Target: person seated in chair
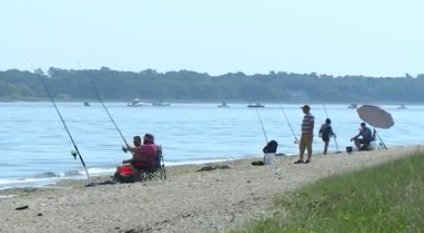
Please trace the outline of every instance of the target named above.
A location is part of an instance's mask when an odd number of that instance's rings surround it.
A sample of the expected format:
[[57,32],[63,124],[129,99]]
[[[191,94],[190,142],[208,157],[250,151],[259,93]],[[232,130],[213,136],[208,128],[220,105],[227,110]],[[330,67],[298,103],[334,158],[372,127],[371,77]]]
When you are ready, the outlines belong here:
[[124,160],[123,163],[129,163],[135,177],[135,181],[140,179],[141,171],[156,168],[158,165],[158,158],[157,160],[158,152],[158,147],[154,143],[154,136],[148,133],[143,136],[143,144],[141,144],[141,140],[140,136],[135,136],[133,139],[134,147],[123,147],[124,152],[131,151],[134,156],[128,160]]
[[373,134],[370,128],[366,126],[366,125],[363,121],[360,126],[359,133],[350,140],[350,141],[354,141],[355,146],[359,149],[357,150],[368,150],[369,148],[370,143],[375,140],[375,129]]

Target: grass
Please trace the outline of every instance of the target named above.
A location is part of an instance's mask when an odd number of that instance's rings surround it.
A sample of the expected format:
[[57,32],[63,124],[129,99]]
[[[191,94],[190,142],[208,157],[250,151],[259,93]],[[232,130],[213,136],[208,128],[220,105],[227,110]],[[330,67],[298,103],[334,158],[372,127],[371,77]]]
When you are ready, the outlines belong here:
[[294,192],[286,194],[276,198],[272,217],[257,220],[231,232],[236,233],[274,233],[291,232],[298,233],[369,232],[424,232],[424,152],[418,152],[413,155],[391,162],[382,165],[323,179],[311,185],[302,188]]

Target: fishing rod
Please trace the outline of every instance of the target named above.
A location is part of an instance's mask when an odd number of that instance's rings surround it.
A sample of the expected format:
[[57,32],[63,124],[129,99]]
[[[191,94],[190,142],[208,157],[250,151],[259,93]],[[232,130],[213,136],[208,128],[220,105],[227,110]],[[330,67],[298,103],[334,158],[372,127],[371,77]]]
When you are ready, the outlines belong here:
[[71,152],[71,153],[75,160],[76,158],[77,154],[79,158],[85,170],[85,172],[88,180],[89,178],[89,174],[87,168],[80,152],[68,128],[56,104],[49,90],[44,82],[41,78],[39,74],[37,73],[35,68],[30,61],[28,61],[33,69],[40,82],[44,88],[52,103],[67,133],[70,138],[75,150]]
[[375,131],[374,135],[378,137],[379,140],[382,147],[387,150],[388,148],[387,147],[379,135],[375,129],[374,127],[374,133]]
[[[329,118],[328,115],[326,107],[324,103],[321,95],[318,96],[320,96],[320,100],[324,110],[326,117],[327,118]],[[339,152],[339,149],[336,137],[333,137],[334,141],[335,141],[336,149],[336,153],[341,152],[340,150]]]
[[257,115],[260,121],[260,122],[262,129],[266,142],[267,143],[268,143],[268,139],[265,131],[262,119],[257,108],[256,109]]
[[[128,143],[122,133],[122,132],[117,125],[113,118],[108,109],[104,103],[101,97],[99,92],[95,86],[91,83],[91,85],[94,90],[99,101],[102,105],[105,111],[109,117],[115,128],[117,130],[125,144],[128,149],[130,147]],[[81,69],[84,69],[81,64],[76,58],[74,55],[73,57],[75,61]],[[129,151],[134,155],[132,150]]]
[[[97,89],[93,86],[92,86],[95,91],[96,94],[99,100],[103,107],[110,119],[113,124],[120,135],[122,139],[127,147],[128,148],[130,147],[128,143],[123,135],[121,131],[114,120],[107,108],[102,99]],[[131,149],[130,151],[132,153],[133,153]]]
[[299,144],[299,141],[293,129],[292,125],[291,125],[285,112],[283,107],[281,105],[280,110],[281,110],[286,121],[291,131],[291,132],[295,139],[294,143],[297,144]]

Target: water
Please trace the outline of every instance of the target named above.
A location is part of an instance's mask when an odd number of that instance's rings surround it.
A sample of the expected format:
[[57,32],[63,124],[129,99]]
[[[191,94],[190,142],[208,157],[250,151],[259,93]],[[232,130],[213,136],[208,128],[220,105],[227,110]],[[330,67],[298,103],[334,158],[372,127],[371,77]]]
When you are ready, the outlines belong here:
[[[293,143],[294,138],[278,104],[266,104],[266,108],[260,109],[247,108],[245,104],[230,104],[230,108],[217,108],[217,104],[173,104],[167,107],[127,107],[125,103],[105,103],[128,142],[131,143],[133,135],[142,135],[147,132],[154,133],[157,143],[163,146],[166,165],[196,163],[256,156],[261,154],[265,141],[258,114],[262,119],[268,140],[274,139],[279,142],[278,152],[289,154],[297,154],[297,146]],[[74,160],[69,152],[74,148],[51,102],[35,103],[17,102],[15,103],[0,103],[1,112],[0,117],[0,189],[11,187],[48,185],[64,178],[84,178],[84,173],[79,160]],[[112,174],[115,167],[131,156],[120,151],[124,142],[101,105],[93,102],[91,107],[86,107],[81,103],[56,103],[89,169],[91,175]],[[395,106],[381,106],[391,113],[395,121],[395,126],[388,130],[379,130],[380,135],[387,145],[420,144],[424,125],[424,121],[417,121],[417,115],[424,113],[424,106],[410,106],[405,110],[397,110]],[[350,138],[358,133],[360,120],[355,110],[348,109],[346,105],[327,105],[327,111],[333,121],[332,125],[337,135],[339,150],[351,145]],[[298,134],[303,115],[298,105],[284,105],[284,110],[294,130]],[[312,112],[316,120],[316,132],[325,119],[325,114],[322,105],[312,105]],[[314,141],[314,151],[321,151],[323,144],[317,136]],[[334,140],[329,151],[335,151]]]

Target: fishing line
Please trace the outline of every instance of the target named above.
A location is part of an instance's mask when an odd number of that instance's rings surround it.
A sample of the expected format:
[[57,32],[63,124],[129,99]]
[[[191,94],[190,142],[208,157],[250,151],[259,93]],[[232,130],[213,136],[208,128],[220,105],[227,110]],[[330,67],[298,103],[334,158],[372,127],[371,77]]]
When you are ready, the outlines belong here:
[[49,90],[40,76],[36,71],[35,67],[32,64],[30,60],[28,60],[29,63],[34,71],[35,74],[38,78],[40,82],[44,88],[52,103],[67,133],[70,138],[75,150],[71,153],[75,160],[76,158],[77,154],[79,158],[85,170],[85,172],[88,180],[89,178],[89,174],[87,168],[80,152],[68,128],[56,104]]
[[283,107],[281,105],[280,110],[281,110],[286,121],[291,131],[292,135],[293,135],[295,140],[294,142],[295,144],[299,144],[298,138],[297,137],[293,129],[292,125],[291,125],[285,112]]
[[259,119],[262,129],[266,142],[267,144],[268,142],[267,136],[266,134],[263,123],[262,119],[259,112],[257,108],[256,109],[257,115]]
[[[95,92],[99,101],[103,107],[105,111],[109,117],[115,128],[117,130],[125,144],[128,149],[130,147],[128,143],[123,135],[121,130],[119,128],[116,123],[102,99],[99,92],[95,86],[91,83],[91,85]],[[81,64],[76,58],[74,55],[73,57],[75,61],[81,69],[84,69]],[[132,150],[129,151],[134,155]]]
[[387,147],[379,135],[375,129],[374,127],[375,134],[378,138],[380,140],[381,146],[383,146],[387,151],[388,148]]
[[[110,119],[113,124],[120,135],[122,139],[127,147],[128,149],[129,147],[129,145],[122,133],[121,131],[114,120],[104,103],[97,89],[93,86],[93,90],[94,89],[99,100],[103,107]],[[133,152],[130,149],[131,153]]]
[[[324,103],[321,95],[318,96],[320,96],[320,100],[324,110],[326,117],[327,118],[329,118],[328,115],[326,107]],[[336,149],[336,153],[340,153],[342,151],[339,151],[338,143],[337,142],[336,137],[333,137],[334,141],[335,141]]]

